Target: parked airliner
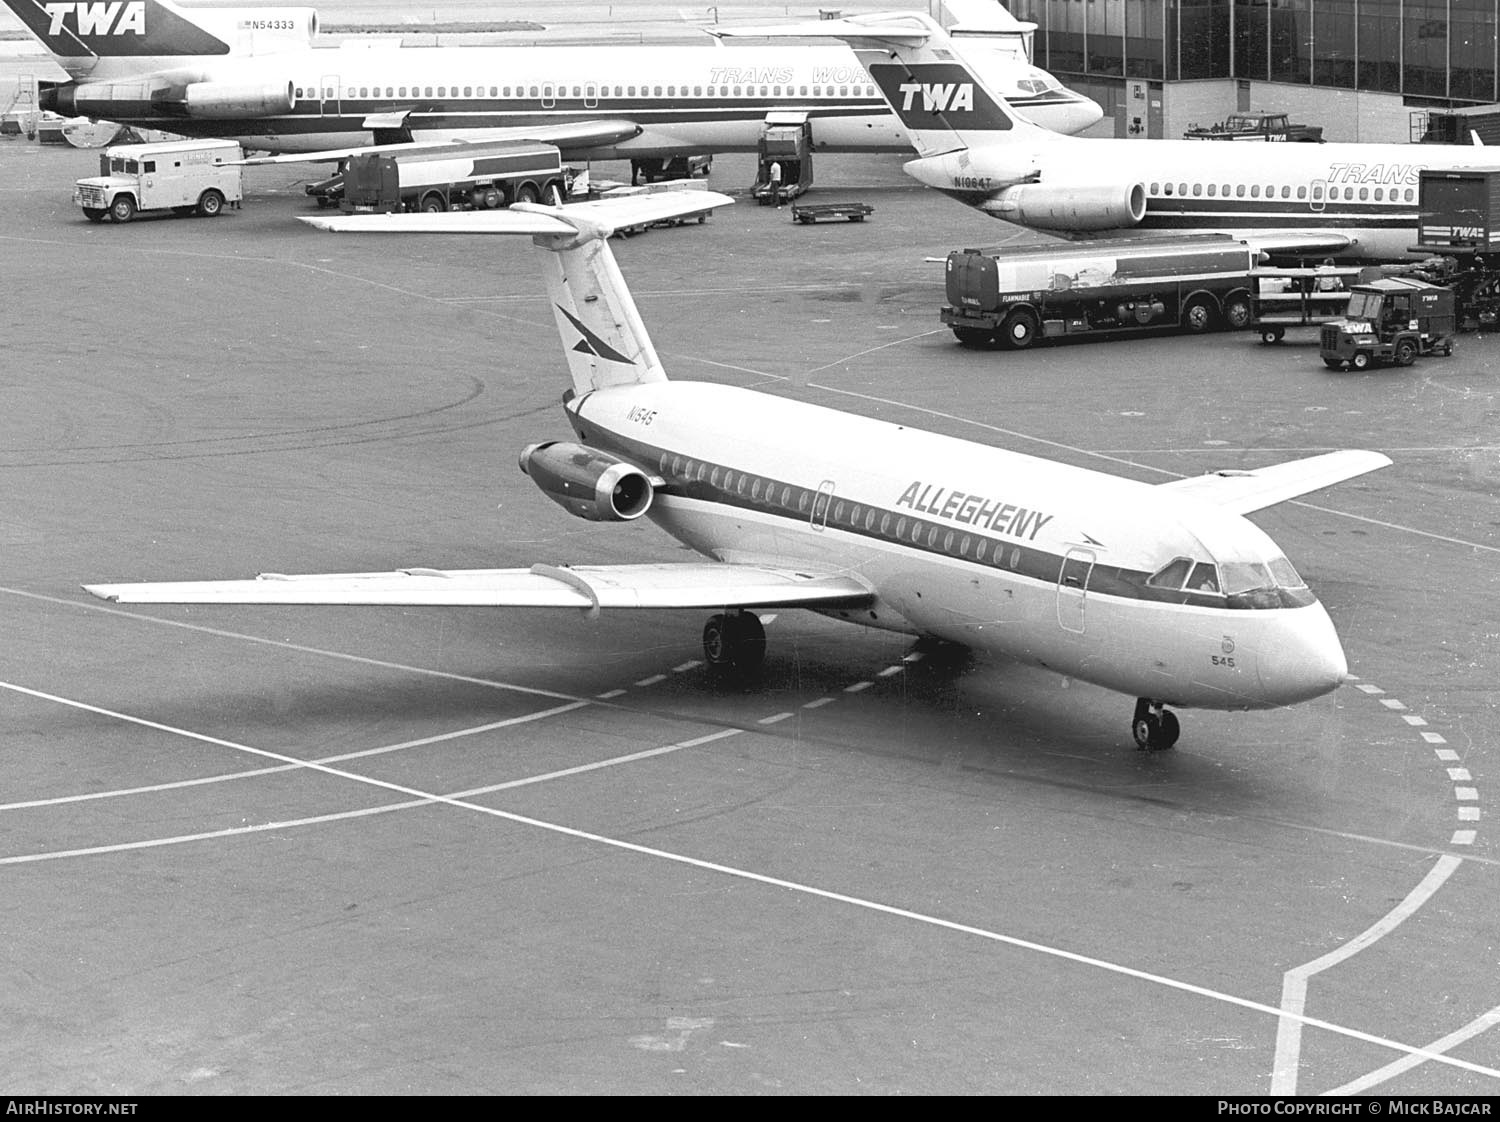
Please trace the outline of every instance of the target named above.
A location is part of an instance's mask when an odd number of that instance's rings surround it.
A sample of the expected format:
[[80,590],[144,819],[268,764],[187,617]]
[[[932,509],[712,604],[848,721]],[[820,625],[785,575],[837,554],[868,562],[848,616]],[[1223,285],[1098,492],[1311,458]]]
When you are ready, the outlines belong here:
[[[4,0],[72,79],[42,92],[43,108],[190,135],[238,139],[247,148],[286,153],[336,152],[370,145],[513,137],[555,142],[568,158],[654,158],[755,149],[769,111],[806,113],[815,150],[910,152],[912,147],[850,50],[842,46],[793,47],[780,43],[729,50],[709,46],[316,47],[318,16],[312,8],[177,8],[167,0]],[[975,49],[990,82],[1040,125],[1075,132],[1101,119],[1101,108],[1030,64],[1022,50]]]
[[768,28],[722,29],[714,34],[839,39],[849,43],[910,135],[919,157],[904,166],[911,176],[995,217],[1040,230],[1066,234],[1132,230],[1229,232],[1273,253],[1387,260],[1409,257],[1417,236],[1419,172],[1425,169],[1452,170],[1494,166],[1497,157],[1490,149],[1470,146],[1332,143],[1320,145],[1205,145],[1197,141],[1064,138],[1037,128],[1007,106],[1003,92],[969,65],[940,26],[924,13],[899,13]]
[[390,572],[262,576],[255,580],[89,585],[90,593],[119,602],[572,607],[591,614],[616,609],[713,609],[703,633],[704,657],[716,668],[751,670],[764,658],[765,633],[754,609],[806,608],[843,620],[992,651],[1136,697],[1131,733],[1142,748],[1170,748],[1180,733],[1178,717],[1165,706],[1248,709],[1290,705],[1328,693],[1346,679],[1346,659],[1329,616],[1280,549],[1245,514],[1391,463],[1378,452],[1339,451],[1249,471],[1228,471],[1154,485],[732,386],[668,379],[608,245],[612,229],[731,202],[720,193],[676,192],[560,207],[519,203],[507,211],[303,219],[332,231],[530,234],[544,253],[546,285],[572,380],[562,402],[573,439],[540,441],[520,451],[520,467],[543,492],[576,517],[608,523],[646,518],[708,559],[701,562],[476,570],[409,567]]

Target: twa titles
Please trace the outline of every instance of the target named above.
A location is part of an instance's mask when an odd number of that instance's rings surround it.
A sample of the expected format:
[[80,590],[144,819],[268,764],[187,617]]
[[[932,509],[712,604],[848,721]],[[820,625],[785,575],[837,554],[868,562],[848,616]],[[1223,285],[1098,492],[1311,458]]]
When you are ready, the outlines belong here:
[[[738,67],[716,66],[711,68],[709,81],[714,84],[776,84],[787,85],[807,78],[799,79],[793,67],[788,66],[766,67]],[[820,84],[866,84],[870,78],[863,66],[855,64],[841,67],[817,66],[811,70],[811,81]]]
[[1027,509],[1008,503],[1003,503],[984,495],[954,491],[918,480],[911,483],[897,500],[895,505],[965,525],[985,528],[1024,540],[1034,541],[1039,530],[1053,519],[1053,515]]
[[1327,177],[1328,184],[1350,185],[1365,184],[1389,185],[1394,184],[1415,186],[1419,184],[1422,165],[1376,163],[1367,165],[1356,163],[1331,163]]
[[130,34],[141,36],[146,35],[146,7],[143,0],[133,0],[127,3],[122,0],[111,2],[46,3],[42,5],[50,20],[47,34],[55,36],[63,32],[66,18],[71,15],[74,21],[70,29],[81,36]]

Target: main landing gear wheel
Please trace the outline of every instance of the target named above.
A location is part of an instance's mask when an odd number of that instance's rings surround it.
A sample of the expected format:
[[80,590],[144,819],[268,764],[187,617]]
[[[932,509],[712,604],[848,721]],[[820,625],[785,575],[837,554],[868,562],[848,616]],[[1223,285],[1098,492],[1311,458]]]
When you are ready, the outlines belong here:
[[705,661],[713,668],[742,675],[752,673],[760,667],[764,659],[766,644],[764,628],[757,616],[752,613],[738,611],[712,616],[705,625],[702,638]]
[[1150,751],[1171,749],[1180,737],[1180,724],[1175,714],[1164,709],[1161,704],[1139,699],[1137,703],[1132,725],[1132,735],[1139,749]]

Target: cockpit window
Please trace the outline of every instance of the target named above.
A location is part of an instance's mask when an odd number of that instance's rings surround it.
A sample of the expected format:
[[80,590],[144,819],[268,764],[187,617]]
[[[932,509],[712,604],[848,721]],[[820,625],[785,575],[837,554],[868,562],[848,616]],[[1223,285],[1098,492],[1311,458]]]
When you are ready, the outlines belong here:
[[1268,567],[1276,583],[1280,587],[1290,589],[1306,588],[1306,584],[1288,560],[1283,556],[1278,556],[1270,560]]
[[1268,567],[1259,563],[1233,562],[1224,562],[1220,567],[1222,579],[1222,591],[1227,595],[1233,595],[1259,589],[1268,589],[1274,586]]
[[1180,557],[1175,559],[1159,570],[1148,579],[1148,583],[1154,586],[1165,589],[1180,589],[1193,564],[1188,558]]
[[1216,567],[1211,563],[1199,562],[1194,567],[1188,583],[1189,590],[1194,591],[1216,593],[1220,591],[1219,579]]

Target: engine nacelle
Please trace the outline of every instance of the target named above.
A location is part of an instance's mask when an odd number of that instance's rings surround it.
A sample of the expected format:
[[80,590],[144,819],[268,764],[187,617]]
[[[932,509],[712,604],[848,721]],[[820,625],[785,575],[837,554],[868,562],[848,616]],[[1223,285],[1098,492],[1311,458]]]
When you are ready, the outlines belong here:
[[187,85],[183,94],[182,105],[189,117],[220,118],[253,118],[268,115],[289,113],[296,105],[294,84],[289,80],[283,83],[246,83],[198,82]]
[[982,203],[979,209],[1011,222],[1035,229],[1059,231],[1092,231],[1133,227],[1141,223],[1146,211],[1145,185],[1114,183],[1091,185],[1062,185],[1042,183],[1029,183],[1006,187]]
[[638,518],[649,509],[654,492],[650,478],[638,468],[605,453],[574,442],[548,442],[528,446],[519,454],[520,467],[546,495],[574,515],[592,521],[626,521]]

